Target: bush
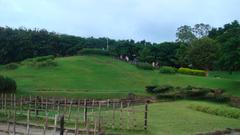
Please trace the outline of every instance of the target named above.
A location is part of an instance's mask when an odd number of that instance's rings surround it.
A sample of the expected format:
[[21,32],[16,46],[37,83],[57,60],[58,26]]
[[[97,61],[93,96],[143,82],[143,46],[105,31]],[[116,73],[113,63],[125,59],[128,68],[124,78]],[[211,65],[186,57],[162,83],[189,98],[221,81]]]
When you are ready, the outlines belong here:
[[225,93],[218,95],[215,94],[211,92],[210,92],[206,95],[206,99],[214,102],[224,103],[229,102],[231,97],[229,97],[231,96]]
[[207,72],[203,70],[198,70],[187,68],[179,68],[177,71],[178,73],[192,75],[203,76],[207,76]]
[[47,67],[54,66],[52,67],[57,66],[57,63],[55,61],[51,60],[45,60],[47,61],[38,62],[33,65],[35,67],[39,68],[43,67]]
[[26,64],[33,63],[41,62],[49,60],[54,60],[55,58],[55,56],[51,55],[47,55],[49,56],[44,56],[32,58],[27,59],[22,62],[22,64]]
[[158,86],[154,85],[152,86],[146,86],[145,89],[147,93],[156,93],[152,90],[154,89]]
[[175,87],[167,85],[159,86],[154,85],[152,86],[146,86],[146,92],[153,94],[155,94],[159,100],[160,99],[162,98],[165,99],[190,99],[201,100],[205,100],[222,103],[226,103],[230,101],[230,96],[226,94],[225,94],[223,90],[216,89],[202,88],[190,86],[184,87],[183,88],[179,87]]
[[30,67],[35,67],[39,68],[44,67],[57,66],[57,63],[54,61],[55,57],[56,56],[50,55],[49,56],[35,57],[37,58],[28,59],[22,62],[23,65],[32,66]]
[[16,92],[16,88],[17,88],[15,80],[11,79],[12,78],[5,77],[0,75],[0,92],[3,93],[12,93]]
[[158,94],[157,93],[157,97],[156,95],[157,99],[162,99],[173,100],[182,99],[183,98],[181,93],[178,91],[170,91],[170,92]]
[[174,90],[174,87],[173,87],[169,85],[164,85],[162,86],[146,86],[146,91],[149,93],[155,94],[159,93],[163,93]]
[[54,60],[55,58],[55,56],[51,55],[47,56],[37,57],[33,59],[33,60],[37,62],[41,62],[49,60]]
[[175,74],[177,69],[172,67],[166,66],[162,66],[160,69],[160,73],[171,74]]
[[194,89],[190,90],[186,90],[182,93],[184,93],[184,97],[186,98],[193,99],[204,99],[208,93],[209,91],[208,90],[200,89]]
[[108,51],[100,49],[93,49],[89,48],[85,48],[81,50],[78,52],[78,54],[83,55],[101,55],[106,56],[110,55]]
[[239,119],[240,117],[240,111],[234,108],[232,109],[227,109],[215,107],[206,106],[198,105],[192,105],[188,107],[190,108],[197,111],[204,112],[206,113],[215,115],[220,116],[231,118]]
[[13,70],[18,68],[20,66],[16,63],[11,63],[4,66],[4,68],[8,70]]
[[147,70],[153,70],[154,69],[151,64],[147,63],[144,63],[138,62],[136,65],[137,68]]

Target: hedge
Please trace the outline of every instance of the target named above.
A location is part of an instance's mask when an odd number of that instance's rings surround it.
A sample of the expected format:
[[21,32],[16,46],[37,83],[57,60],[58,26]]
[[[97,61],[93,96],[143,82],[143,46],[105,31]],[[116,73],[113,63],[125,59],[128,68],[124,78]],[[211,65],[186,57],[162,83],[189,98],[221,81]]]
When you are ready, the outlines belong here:
[[203,76],[207,76],[207,71],[203,70],[199,70],[187,68],[179,68],[177,71],[178,73],[192,75]]
[[138,62],[136,65],[137,68],[147,70],[153,70],[154,69],[151,64],[147,63],[144,63]]
[[168,99],[172,100],[181,99],[187,99],[200,100],[204,100],[216,102],[221,103],[228,103],[230,100],[230,96],[223,92],[225,91],[218,89],[216,89],[202,88],[190,86],[184,87],[174,87],[169,85],[165,85],[161,86],[151,85],[153,86],[146,86],[146,92],[156,95],[157,98],[160,99]]
[[239,110],[234,108],[232,109],[227,109],[216,107],[205,106],[199,105],[191,105],[188,107],[194,110],[210,114],[220,116],[231,118],[238,119],[240,118],[240,112]]
[[55,56],[51,55],[48,56],[45,56],[39,57],[28,59],[22,62],[21,64],[33,67],[35,67],[39,68],[44,67],[57,66],[57,64],[55,60],[54,62]]
[[0,93],[15,93],[16,91],[17,86],[15,80],[11,79],[12,78],[1,76],[0,74]]
[[166,66],[161,66],[163,67],[160,67],[159,71],[161,72],[159,73],[170,74],[175,74],[177,69],[173,67]]
[[19,66],[19,64],[15,63],[11,63],[4,66],[4,68],[8,70],[13,70],[18,68]]

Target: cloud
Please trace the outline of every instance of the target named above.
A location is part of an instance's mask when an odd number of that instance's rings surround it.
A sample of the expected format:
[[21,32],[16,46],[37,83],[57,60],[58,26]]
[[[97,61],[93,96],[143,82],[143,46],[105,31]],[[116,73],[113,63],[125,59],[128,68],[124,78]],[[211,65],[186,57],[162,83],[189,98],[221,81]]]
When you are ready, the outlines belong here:
[[240,0],[202,0],[200,1],[194,0],[119,0],[43,0],[36,1],[30,0],[0,0],[0,25],[3,26],[18,27],[23,26],[29,28],[45,28],[51,31],[87,37],[91,36],[98,37],[108,37],[116,39],[125,39],[146,40],[154,42],[171,41],[175,40],[175,33],[178,26],[185,25],[193,25],[197,23],[207,23],[213,26],[221,26],[234,20],[239,20],[240,18],[239,10]]

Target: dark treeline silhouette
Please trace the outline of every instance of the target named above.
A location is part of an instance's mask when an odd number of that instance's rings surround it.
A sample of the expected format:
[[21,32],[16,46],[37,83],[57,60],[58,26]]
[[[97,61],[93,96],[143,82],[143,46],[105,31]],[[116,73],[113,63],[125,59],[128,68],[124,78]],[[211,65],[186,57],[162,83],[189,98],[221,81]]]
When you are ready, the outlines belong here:
[[77,55],[82,49],[86,48],[103,49],[112,55],[118,57],[127,57],[131,60],[135,60],[148,63],[157,63],[161,66],[188,67],[209,70],[215,70],[240,71],[240,25],[238,21],[233,21],[233,22],[225,25],[219,28],[212,28],[208,25],[204,24],[196,24],[193,28],[189,26],[183,26],[179,27],[176,34],[177,38],[176,42],[152,43],[144,41],[136,42],[133,40],[116,40],[104,38],[92,38],[94,37],[86,38],[64,34],[60,34],[53,32],[49,32],[44,29],[31,29],[21,28],[15,29],[8,27],[0,27],[0,64],[6,64],[14,62],[18,62],[28,58],[50,55],[61,56],[68,56]]

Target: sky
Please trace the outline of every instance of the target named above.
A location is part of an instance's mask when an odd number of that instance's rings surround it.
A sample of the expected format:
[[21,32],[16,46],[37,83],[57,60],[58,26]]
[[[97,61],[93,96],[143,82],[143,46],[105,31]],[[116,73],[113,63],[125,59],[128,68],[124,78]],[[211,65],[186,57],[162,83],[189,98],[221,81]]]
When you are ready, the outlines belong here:
[[114,39],[133,39],[137,41],[146,40],[150,42],[154,42],[175,41],[176,37],[176,31],[179,26],[186,25],[192,26],[198,23],[204,23],[209,24],[214,27],[219,27],[234,20],[240,20],[240,0],[0,0],[0,26],[7,26],[15,28],[24,27],[33,29],[34,28],[42,28],[59,33],[79,36],[84,37],[108,37]]

